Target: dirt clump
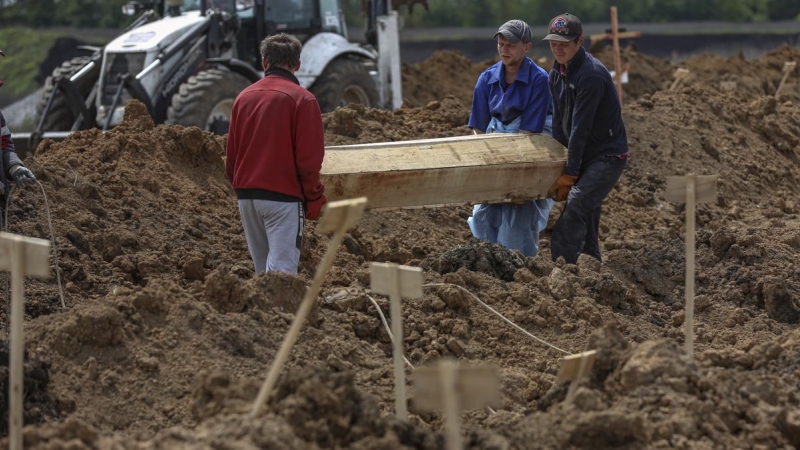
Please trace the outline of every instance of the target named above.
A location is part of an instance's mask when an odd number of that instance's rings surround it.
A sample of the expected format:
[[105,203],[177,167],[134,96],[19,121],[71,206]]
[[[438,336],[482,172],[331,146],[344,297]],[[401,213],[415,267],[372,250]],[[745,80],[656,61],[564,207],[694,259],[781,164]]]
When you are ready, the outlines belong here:
[[[69,405],[58,405],[48,389],[50,378],[50,365],[33,354],[26,348],[24,352],[23,385],[23,423],[28,424],[42,423],[48,420],[53,420],[59,418],[59,406],[69,408]],[[7,339],[1,337],[0,342],[0,435],[4,436],[8,434],[9,420],[9,396],[11,379],[9,370],[10,352]]]
[[499,244],[493,244],[475,239],[471,239],[468,243],[461,245],[436,256],[425,262],[423,266],[436,271],[443,275],[451,272],[455,272],[462,267],[474,272],[482,272],[505,281],[512,281],[517,270],[525,266],[523,257],[518,253],[511,251]]

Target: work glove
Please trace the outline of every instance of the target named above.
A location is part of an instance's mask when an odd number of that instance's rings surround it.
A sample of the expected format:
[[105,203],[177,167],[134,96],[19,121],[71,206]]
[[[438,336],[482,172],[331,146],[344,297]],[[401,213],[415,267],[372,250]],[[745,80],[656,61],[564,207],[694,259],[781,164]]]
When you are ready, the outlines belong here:
[[565,201],[567,198],[570,190],[574,185],[578,179],[578,175],[572,175],[562,174],[550,188],[548,191],[548,197],[553,198],[557,201]]
[[306,208],[305,218],[308,220],[317,220],[320,216],[323,205],[327,203],[327,198],[323,195],[318,199],[307,203]]
[[9,172],[11,179],[18,185],[22,187],[34,184],[37,180],[33,173],[27,168],[21,165],[15,165]]

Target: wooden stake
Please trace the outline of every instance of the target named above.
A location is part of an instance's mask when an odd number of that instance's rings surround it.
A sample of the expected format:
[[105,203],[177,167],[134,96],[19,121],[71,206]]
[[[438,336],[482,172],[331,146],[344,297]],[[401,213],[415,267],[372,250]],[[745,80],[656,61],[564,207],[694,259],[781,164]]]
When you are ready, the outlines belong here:
[[667,187],[665,195],[666,200],[672,202],[679,202],[684,201],[686,205],[686,235],[685,239],[686,255],[685,288],[686,301],[684,325],[685,329],[685,350],[693,356],[694,330],[695,259],[695,226],[696,204],[716,201],[716,176],[698,176],[691,174],[684,177],[667,177]]
[[778,87],[775,94],[775,99],[778,99],[783,88],[785,83],[787,80],[790,74],[796,67],[796,62],[785,62],[783,69],[784,74]]
[[614,79],[617,90],[620,105],[623,104],[622,76],[622,68],[620,55],[619,40],[618,23],[617,6],[610,6],[611,22],[612,31],[611,31],[613,47],[613,54],[615,71],[615,75]]
[[460,425],[460,410],[481,408],[497,403],[499,397],[500,387],[499,373],[496,367],[488,366],[459,366],[457,361],[446,358],[439,361],[438,366],[418,368],[414,371],[415,405],[419,410],[434,411],[441,408],[446,415],[447,450],[462,450],[463,446]]
[[673,74],[674,81],[670,86],[668,90],[671,91],[675,90],[682,81],[687,77],[690,72],[688,69],[678,68]]
[[441,384],[443,389],[444,411],[446,415],[447,447],[448,450],[463,450],[463,445],[461,433],[460,415],[458,403],[458,398],[456,390],[457,370],[457,362],[448,359],[441,360],[440,367]]
[[565,381],[571,381],[565,401],[568,402],[572,400],[581,379],[589,373],[594,363],[596,356],[596,350],[592,350],[576,354],[571,355],[564,357],[557,379],[558,382]]
[[405,370],[403,356],[403,334],[401,301],[402,297],[413,298],[422,297],[422,268],[386,263],[371,263],[370,267],[371,277],[371,288],[373,292],[389,296],[391,304],[391,320],[394,366],[394,374],[396,401],[396,414],[399,420],[407,421],[407,408]]
[[10,374],[9,395],[9,449],[14,450],[21,450],[23,446],[22,433],[23,424],[24,354],[24,278],[26,274],[44,278],[49,276],[49,262],[50,242],[42,239],[28,238],[7,233],[0,232],[0,270],[11,270],[12,283],[10,345],[10,359],[9,370]]
[[690,173],[686,178],[686,237],[685,244],[686,250],[685,293],[686,297],[685,318],[685,349],[690,355],[693,354],[694,330],[694,305],[695,243],[695,229],[696,191],[695,176]]
[[363,213],[367,199],[362,197],[357,199],[339,201],[328,203],[325,208],[325,212],[317,228],[318,231],[324,233],[332,231],[334,232],[322,261],[316,271],[311,288],[307,290],[300,306],[297,311],[295,319],[274,360],[267,377],[260,390],[250,415],[252,419],[259,414],[269,397],[286,362],[300,332],[319,292],[326,275],[332,265],[337,252],[347,231],[355,226]]

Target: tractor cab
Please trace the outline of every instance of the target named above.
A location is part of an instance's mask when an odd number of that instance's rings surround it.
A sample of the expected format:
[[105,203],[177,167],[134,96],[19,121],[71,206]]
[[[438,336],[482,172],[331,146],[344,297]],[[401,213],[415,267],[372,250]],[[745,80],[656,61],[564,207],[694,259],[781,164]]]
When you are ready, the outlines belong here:
[[292,34],[305,44],[311,37],[324,32],[333,33],[347,39],[347,31],[343,14],[338,0],[239,0],[237,4],[237,14],[241,22],[241,30],[238,42],[238,54],[239,58],[248,62],[259,71],[261,67],[259,45],[266,36],[282,33]]

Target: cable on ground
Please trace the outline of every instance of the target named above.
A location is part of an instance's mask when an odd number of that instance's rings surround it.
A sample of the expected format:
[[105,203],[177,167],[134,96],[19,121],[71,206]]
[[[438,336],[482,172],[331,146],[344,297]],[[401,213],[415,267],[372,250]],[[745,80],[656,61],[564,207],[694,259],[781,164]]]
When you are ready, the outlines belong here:
[[[62,309],[66,309],[65,299],[63,287],[61,279],[58,258],[58,253],[56,245],[51,212],[45,189],[39,180],[36,181],[40,189],[43,197],[52,247],[52,251],[54,267],[56,275]],[[12,186],[6,201],[4,212],[5,216],[2,221],[0,229],[6,231],[8,224],[8,219],[10,200],[14,191],[17,186]],[[10,279],[6,285],[6,296],[8,299]],[[10,307],[10,302],[7,301],[7,315]]]
[[532,334],[505,317],[490,306],[482,301],[474,294],[462,286],[448,283],[433,283],[421,285],[423,288],[430,287],[435,287],[452,286],[457,288],[466,293],[481,305],[522,333],[538,342],[558,351],[568,355],[572,353],[555,346],[540,338]]
[[[389,336],[392,343],[393,343],[394,339],[391,329],[379,305],[371,296],[367,295],[367,297],[372,303],[376,309],[385,328]],[[403,354],[403,358],[407,365],[413,370],[415,368]],[[487,405],[487,410],[492,414],[497,413],[494,409]]]

